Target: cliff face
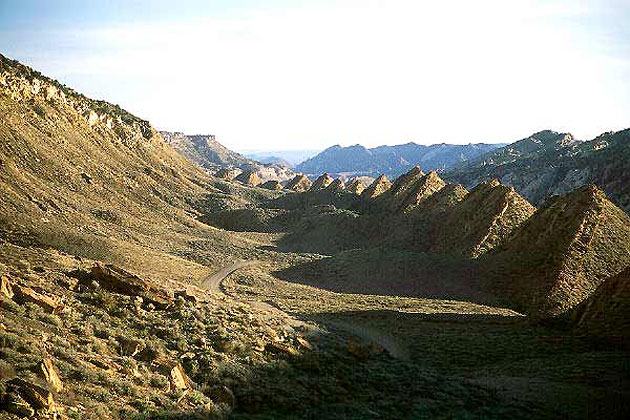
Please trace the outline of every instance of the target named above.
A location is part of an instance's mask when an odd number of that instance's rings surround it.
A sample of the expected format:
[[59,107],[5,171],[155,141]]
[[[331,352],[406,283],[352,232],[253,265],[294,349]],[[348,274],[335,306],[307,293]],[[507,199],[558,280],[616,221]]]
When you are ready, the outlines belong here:
[[161,132],[166,142],[187,158],[205,168],[212,169],[218,167],[230,166],[241,167],[252,167],[260,164],[238,153],[232,151],[221,144],[217,141],[214,135],[187,135],[177,132],[173,133],[163,131]]
[[469,187],[490,179],[497,178],[504,184],[512,186],[533,204],[538,205],[554,194],[565,194],[584,185],[594,184],[604,191],[614,203],[626,211],[630,212],[630,128],[617,132],[605,133],[590,141],[577,141],[570,134],[544,131],[494,151],[478,159],[462,165],[446,172],[443,177],[449,181]]
[[242,171],[253,171],[263,181],[271,180],[282,181],[290,180],[296,174],[289,168],[275,163],[265,164],[250,159],[227,148],[217,141],[214,135],[188,135],[178,132],[170,132],[162,131],[161,133],[167,143],[180,153],[191,161],[204,168],[212,171],[216,171],[222,168],[235,169],[239,169]]
[[110,130],[118,137],[120,141],[128,145],[153,137],[156,133],[147,121],[141,119],[116,106],[103,101],[92,100],[26,66],[0,55],[0,86],[4,97],[16,102],[28,104],[33,111],[41,118],[45,118],[46,106],[65,106],[71,108],[77,116],[84,120],[89,127],[99,131]]

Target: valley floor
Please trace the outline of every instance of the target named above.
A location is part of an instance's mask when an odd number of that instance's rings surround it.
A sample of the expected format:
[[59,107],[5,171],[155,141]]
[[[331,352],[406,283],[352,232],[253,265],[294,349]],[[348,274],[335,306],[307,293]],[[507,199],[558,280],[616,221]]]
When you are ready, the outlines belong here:
[[[383,375],[400,384],[407,384],[440,378],[440,385],[432,390],[432,397],[421,397],[399,387],[384,389],[377,383],[354,384],[343,400],[350,408],[363,403],[374,410],[374,416],[358,414],[356,418],[480,418],[509,416],[519,418],[622,418],[630,409],[628,402],[630,395],[630,359],[623,343],[575,335],[551,326],[538,325],[510,309],[458,300],[403,297],[368,294],[339,293],[278,279],[279,270],[272,264],[259,264],[234,272],[223,283],[224,291],[232,297],[265,302],[309,323],[315,323],[329,333],[341,338],[357,365],[365,365],[375,377]],[[396,401],[402,411],[383,412],[382,399]],[[342,370],[331,373],[342,381],[348,373]],[[361,402],[361,394],[380,397]],[[355,418],[353,414],[346,413],[332,418]]]

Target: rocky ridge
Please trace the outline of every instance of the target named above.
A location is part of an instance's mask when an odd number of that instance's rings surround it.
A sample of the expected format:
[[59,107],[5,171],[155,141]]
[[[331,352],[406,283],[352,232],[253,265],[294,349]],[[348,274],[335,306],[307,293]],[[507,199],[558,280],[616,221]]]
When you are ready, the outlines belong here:
[[380,175],[361,193],[361,197],[367,198],[369,199],[374,198],[382,194],[392,187],[392,185],[385,175]]
[[298,192],[302,192],[306,191],[312,187],[312,183],[304,174],[299,174],[294,177],[285,187],[286,189]]
[[487,257],[486,263],[493,288],[516,303],[522,311],[539,316],[557,315],[578,304],[589,296],[607,278],[617,273],[630,264],[630,217],[608,200],[603,192],[594,186],[585,186],[567,195],[552,198],[521,224],[511,237]]
[[[595,187],[585,187],[565,196],[552,199],[538,210],[511,187],[503,185],[496,179],[479,184],[469,192],[461,185],[446,184],[434,171],[426,175],[417,167],[397,178],[390,188],[373,199],[339,191],[346,201],[319,193],[312,189],[300,195],[303,203],[334,203],[332,208],[358,210],[358,214],[335,210],[320,213],[313,221],[299,227],[291,243],[307,237],[313,243],[325,243],[328,230],[336,231],[346,242],[333,245],[345,249],[370,246],[388,246],[478,260],[487,281],[485,287],[508,300],[519,310],[537,317],[558,316],[587,298],[603,280],[630,264],[628,238],[630,219]],[[332,177],[324,173],[316,184],[333,183]],[[385,183],[385,177],[381,177],[372,184],[377,188]]]
[[324,189],[330,185],[333,181],[334,180],[329,174],[325,173],[321,175],[313,182],[313,183],[309,189],[309,191],[316,191]]

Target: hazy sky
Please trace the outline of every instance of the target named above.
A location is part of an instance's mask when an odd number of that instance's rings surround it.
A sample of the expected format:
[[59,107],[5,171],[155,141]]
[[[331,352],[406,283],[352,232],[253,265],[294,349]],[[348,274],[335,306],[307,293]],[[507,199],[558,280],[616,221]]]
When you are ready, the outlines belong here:
[[545,128],[570,132],[585,140],[605,131],[630,127],[630,0],[590,1],[465,0],[461,1],[222,1],[157,1],[109,0],[104,2],[0,0],[0,53],[18,59],[92,97],[105,99],[151,121],[156,128],[196,133],[214,133],[223,144],[235,149],[313,149],[359,143],[369,146],[415,141],[419,143],[451,142],[456,143],[513,141]]

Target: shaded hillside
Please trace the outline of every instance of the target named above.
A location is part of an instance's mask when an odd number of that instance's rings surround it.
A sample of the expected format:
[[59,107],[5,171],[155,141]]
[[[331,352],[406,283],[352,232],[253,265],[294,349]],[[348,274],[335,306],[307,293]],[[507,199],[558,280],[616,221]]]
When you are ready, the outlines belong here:
[[492,249],[509,237],[512,231],[531,216],[535,208],[511,188],[502,185],[497,181],[478,185],[470,193],[460,185],[448,185],[433,172],[412,183],[414,187],[409,189],[401,202],[408,204],[405,218],[391,219],[399,221],[390,227],[385,242],[406,249],[414,249],[443,254],[449,254],[472,258],[476,258]]
[[493,289],[498,294],[506,297],[516,304],[518,309],[537,316],[559,315],[584,300],[607,278],[617,273],[630,263],[630,219],[627,214],[610,202],[602,191],[593,186],[585,186],[568,195],[552,198],[514,232],[511,238],[484,259],[488,271],[487,275]]
[[477,266],[472,261],[448,256],[392,249],[391,247],[379,247],[363,250],[350,250],[336,255],[300,265],[294,266],[277,273],[280,279],[321,288],[340,293],[349,293],[400,296],[418,296],[426,298],[452,299],[483,303],[496,303],[496,299],[481,290],[475,271]]
[[593,184],[605,191],[611,200],[626,211],[630,211],[630,128],[622,131],[605,133],[590,141],[577,141],[569,134],[550,131],[543,131],[489,153],[481,157],[447,171],[444,175],[446,180],[469,187],[490,179],[497,178],[504,184],[514,186],[518,192],[534,204],[538,205],[554,194],[565,194],[581,186]]
[[[431,241],[429,245],[433,250],[443,252],[455,252],[465,256],[476,258],[494,248],[511,235],[513,230],[517,228],[533,214],[535,210],[533,206],[511,188],[496,182],[491,182],[478,185],[460,201],[449,207],[442,217],[431,227]],[[455,188],[452,193],[457,197],[459,190]],[[452,202],[450,196],[446,202]],[[434,205],[439,206],[442,202],[438,202]]]
[[630,337],[630,320],[628,316],[630,312],[630,268],[626,268],[624,271],[604,281],[591,296],[569,312],[571,323],[577,331],[594,335]]
[[413,143],[408,143],[403,145],[389,146],[381,146],[369,149],[359,145],[345,147],[333,146],[296,166],[296,170],[313,176],[326,172],[336,175],[355,176],[365,175],[375,177],[381,174],[385,174],[390,177],[394,177],[406,172],[414,166],[418,165],[427,170],[443,170],[473,159],[502,145],[482,144],[455,145],[449,144],[420,145]]

